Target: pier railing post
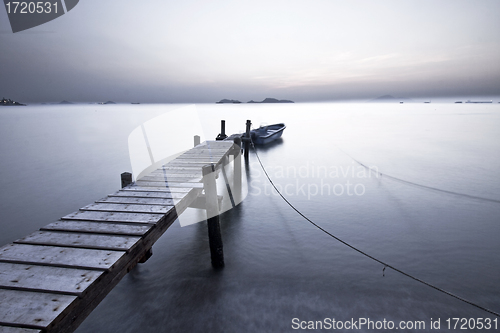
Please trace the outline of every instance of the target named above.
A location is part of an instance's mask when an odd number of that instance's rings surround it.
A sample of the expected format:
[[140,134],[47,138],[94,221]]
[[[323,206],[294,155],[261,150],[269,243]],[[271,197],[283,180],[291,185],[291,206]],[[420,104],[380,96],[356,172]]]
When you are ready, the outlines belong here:
[[244,139],[245,144],[245,148],[244,155],[245,159],[248,159],[250,146],[251,139],[250,137],[250,133],[251,121],[249,120],[247,120],[246,124],[246,128],[245,141]]
[[125,172],[121,174],[121,187],[123,188],[131,184],[132,184],[132,174],[128,172]]
[[235,197],[235,201],[240,202],[241,200],[242,181],[241,160],[241,138],[237,136],[234,140],[234,144],[238,147],[235,147],[239,150],[234,155],[234,164],[233,181],[233,185]]
[[202,169],[206,203],[206,207],[208,230],[212,266],[215,268],[220,268],[224,266],[223,245],[220,229],[219,214],[219,208],[215,178],[215,169],[213,164],[205,165]]
[[199,135],[195,135],[194,138],[194,147],[195,147],[200,144],[200,137]]

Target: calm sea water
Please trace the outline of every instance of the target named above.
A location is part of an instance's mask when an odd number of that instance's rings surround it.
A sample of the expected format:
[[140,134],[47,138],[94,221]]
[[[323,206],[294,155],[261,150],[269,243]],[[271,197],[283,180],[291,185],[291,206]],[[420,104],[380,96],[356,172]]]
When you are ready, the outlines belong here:
[[[243,131],[246,119],[251,119],[253,124],[285,122],[287,126],[282,141],[257,151],[269,174],[291,202],[307,216],[330,232],[364,251],[406,272],[495,311],[500,311],[500,241],[500,203],[449,194],[396,181],[367,172],[354,159],[387,175],[434,188],[500,201],[500,106],[496,104],[404,104],[336,103],[298,104],[276,105],[196,105],[205,136],[214,138],[219,132],[219,119],[225,119],[228,134]],[[221,217],[226,267],[219,272],[211,269],[206,224],[200,223],[185,227],[175,223],[155,245],[153,257],[126,276],[79,328],[77,332],[292,332],[292,318],[309,321],[330,318],[345,321],[365,318],[375,321],[424,321],[428,331],[430,321],[441,318],[442,328],[447,317],[476,318],[494,317],[390,270],[350,249],[322,233],[298,215],[270,188],[255,156],[251,154],[247,168],[248,196],[241,204]],[[147,120],[180,107],[175,105],[75,105],[53,106],[3,107],[0,111],[0,231],[0,244],[5,245],[120,188],[120,172],[131,171],[127,139],[132,130]]]

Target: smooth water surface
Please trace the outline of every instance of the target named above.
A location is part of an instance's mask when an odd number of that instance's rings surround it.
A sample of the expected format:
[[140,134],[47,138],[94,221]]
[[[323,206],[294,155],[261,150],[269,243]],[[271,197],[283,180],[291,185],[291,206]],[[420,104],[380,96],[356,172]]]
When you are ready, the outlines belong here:
[[[220,119],[226,119],[226,130],[229,134],[243,131],[246,119],[251,119],[253,124],[285,122],[287,127],[281,140],[257,151],[271,178],[293,205],[319,225],[354,246],[410,274],[495,311],[500,311],[500,258],[500,179],[497,174],[500,167],[500,105],[332,103],[298,104],[274,105],[196,105],[206,137],[215,137],[219,132]],[[363,256],[321,232],[297,214],[272,190],[255,156],[252,152],[247,165],[248,197],[237,207],[221,216],[226,267],[219,272],[211,269],[206,224],[201,223],[181,228],[176,222],[153,247],[154,256],[127,275],[83,323],[77,332],[292,332],[292,318],[319,321],[328,318],[345,321],[364,317],[372,320],[425,321],[427,330],[431,319],[494,317],[393,271]],[[119,189],[119,173],[130,170],[127,142],[128,134],[146,120],[178,107],[174,105],[77,105],[12,107],[0,108],[1,195],[0,239],[2,246]],[[371,173],[356,162],[369,166],[387,176]],[[395,180],[390,177],[437,189],[430,189]]]

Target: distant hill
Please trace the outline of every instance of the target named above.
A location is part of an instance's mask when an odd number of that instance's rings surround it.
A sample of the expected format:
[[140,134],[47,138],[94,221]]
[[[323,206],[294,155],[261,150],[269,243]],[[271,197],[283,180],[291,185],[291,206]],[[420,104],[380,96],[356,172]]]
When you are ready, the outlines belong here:
[[64,100],[58,103],[59,104],[72,104],[74,103]]
[[235,100],[225,99],[223,99],[218,102],[215,103],[218,104],[223,104],[228,103],[237,104],[241,103],[241,101]]
[[294,103],[293,101],[289,100],[280,100],[273,98],[265,98],[263,101],[259,102],[254,101],[252,100],[247,103]]
[[391,95],[383,95],[369,101],[372,102],[395,102],[406,101],[410,101],[412,100],[408,98],[396,97],[395,97]]

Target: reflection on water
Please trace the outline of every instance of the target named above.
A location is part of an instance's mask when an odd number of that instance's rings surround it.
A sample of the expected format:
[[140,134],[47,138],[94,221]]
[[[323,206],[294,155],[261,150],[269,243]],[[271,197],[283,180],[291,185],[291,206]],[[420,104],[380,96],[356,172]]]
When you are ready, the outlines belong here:
[[[281,141],[257,150],[275,184],[288,189],[287,198],[301,211],[330,232],[369,253],[409,273],[496,311],[500,310],[498,278],[499,272],[500,204],[450,195],[358,173],[354,162],[345,152],[367,165],[375,166],[383,173],[413,182],[452,191],[499,200],[499,105],[407,104],[332,104],[324,103],[266,106],[235,105],[231,107],[215,105],[197,105],[205,133],[219,134],[220,119],[226,119],[226,133],[238,133],[249,118],[254,124],[286,122],[287,127]],[[77,332],[157,332],[161,331],[248,332],[273,332],[292,331],[292,319],[309,320],[367,318],[374,320],[423,320],[428,324],[432,318],[465,317],[490,317],[485,313],[389,270],[349,249],[320,232],[291,210],[284,201],[271,190],[252,152],[247,165],[248,195],[244,202],[221,216],[226,268],[219,272],[211,269],[206,224],[200,223],[183,228],[175,223],[156,244],[152,258],[129,273],[79,328]],[[119,188],[119,173],[129,170],[126,135],[142,122],[162,112],[160,106],[122,109],[118,106],[72,107],[59,109],[29,107],[19,111],[2,110],[0,126],[2,161],[1,239],[4,245]],[[363,195],[340,193],[339,188],[347,183],[364,187]],[[311,174],[326,169],[331,171],[326,174]]]

